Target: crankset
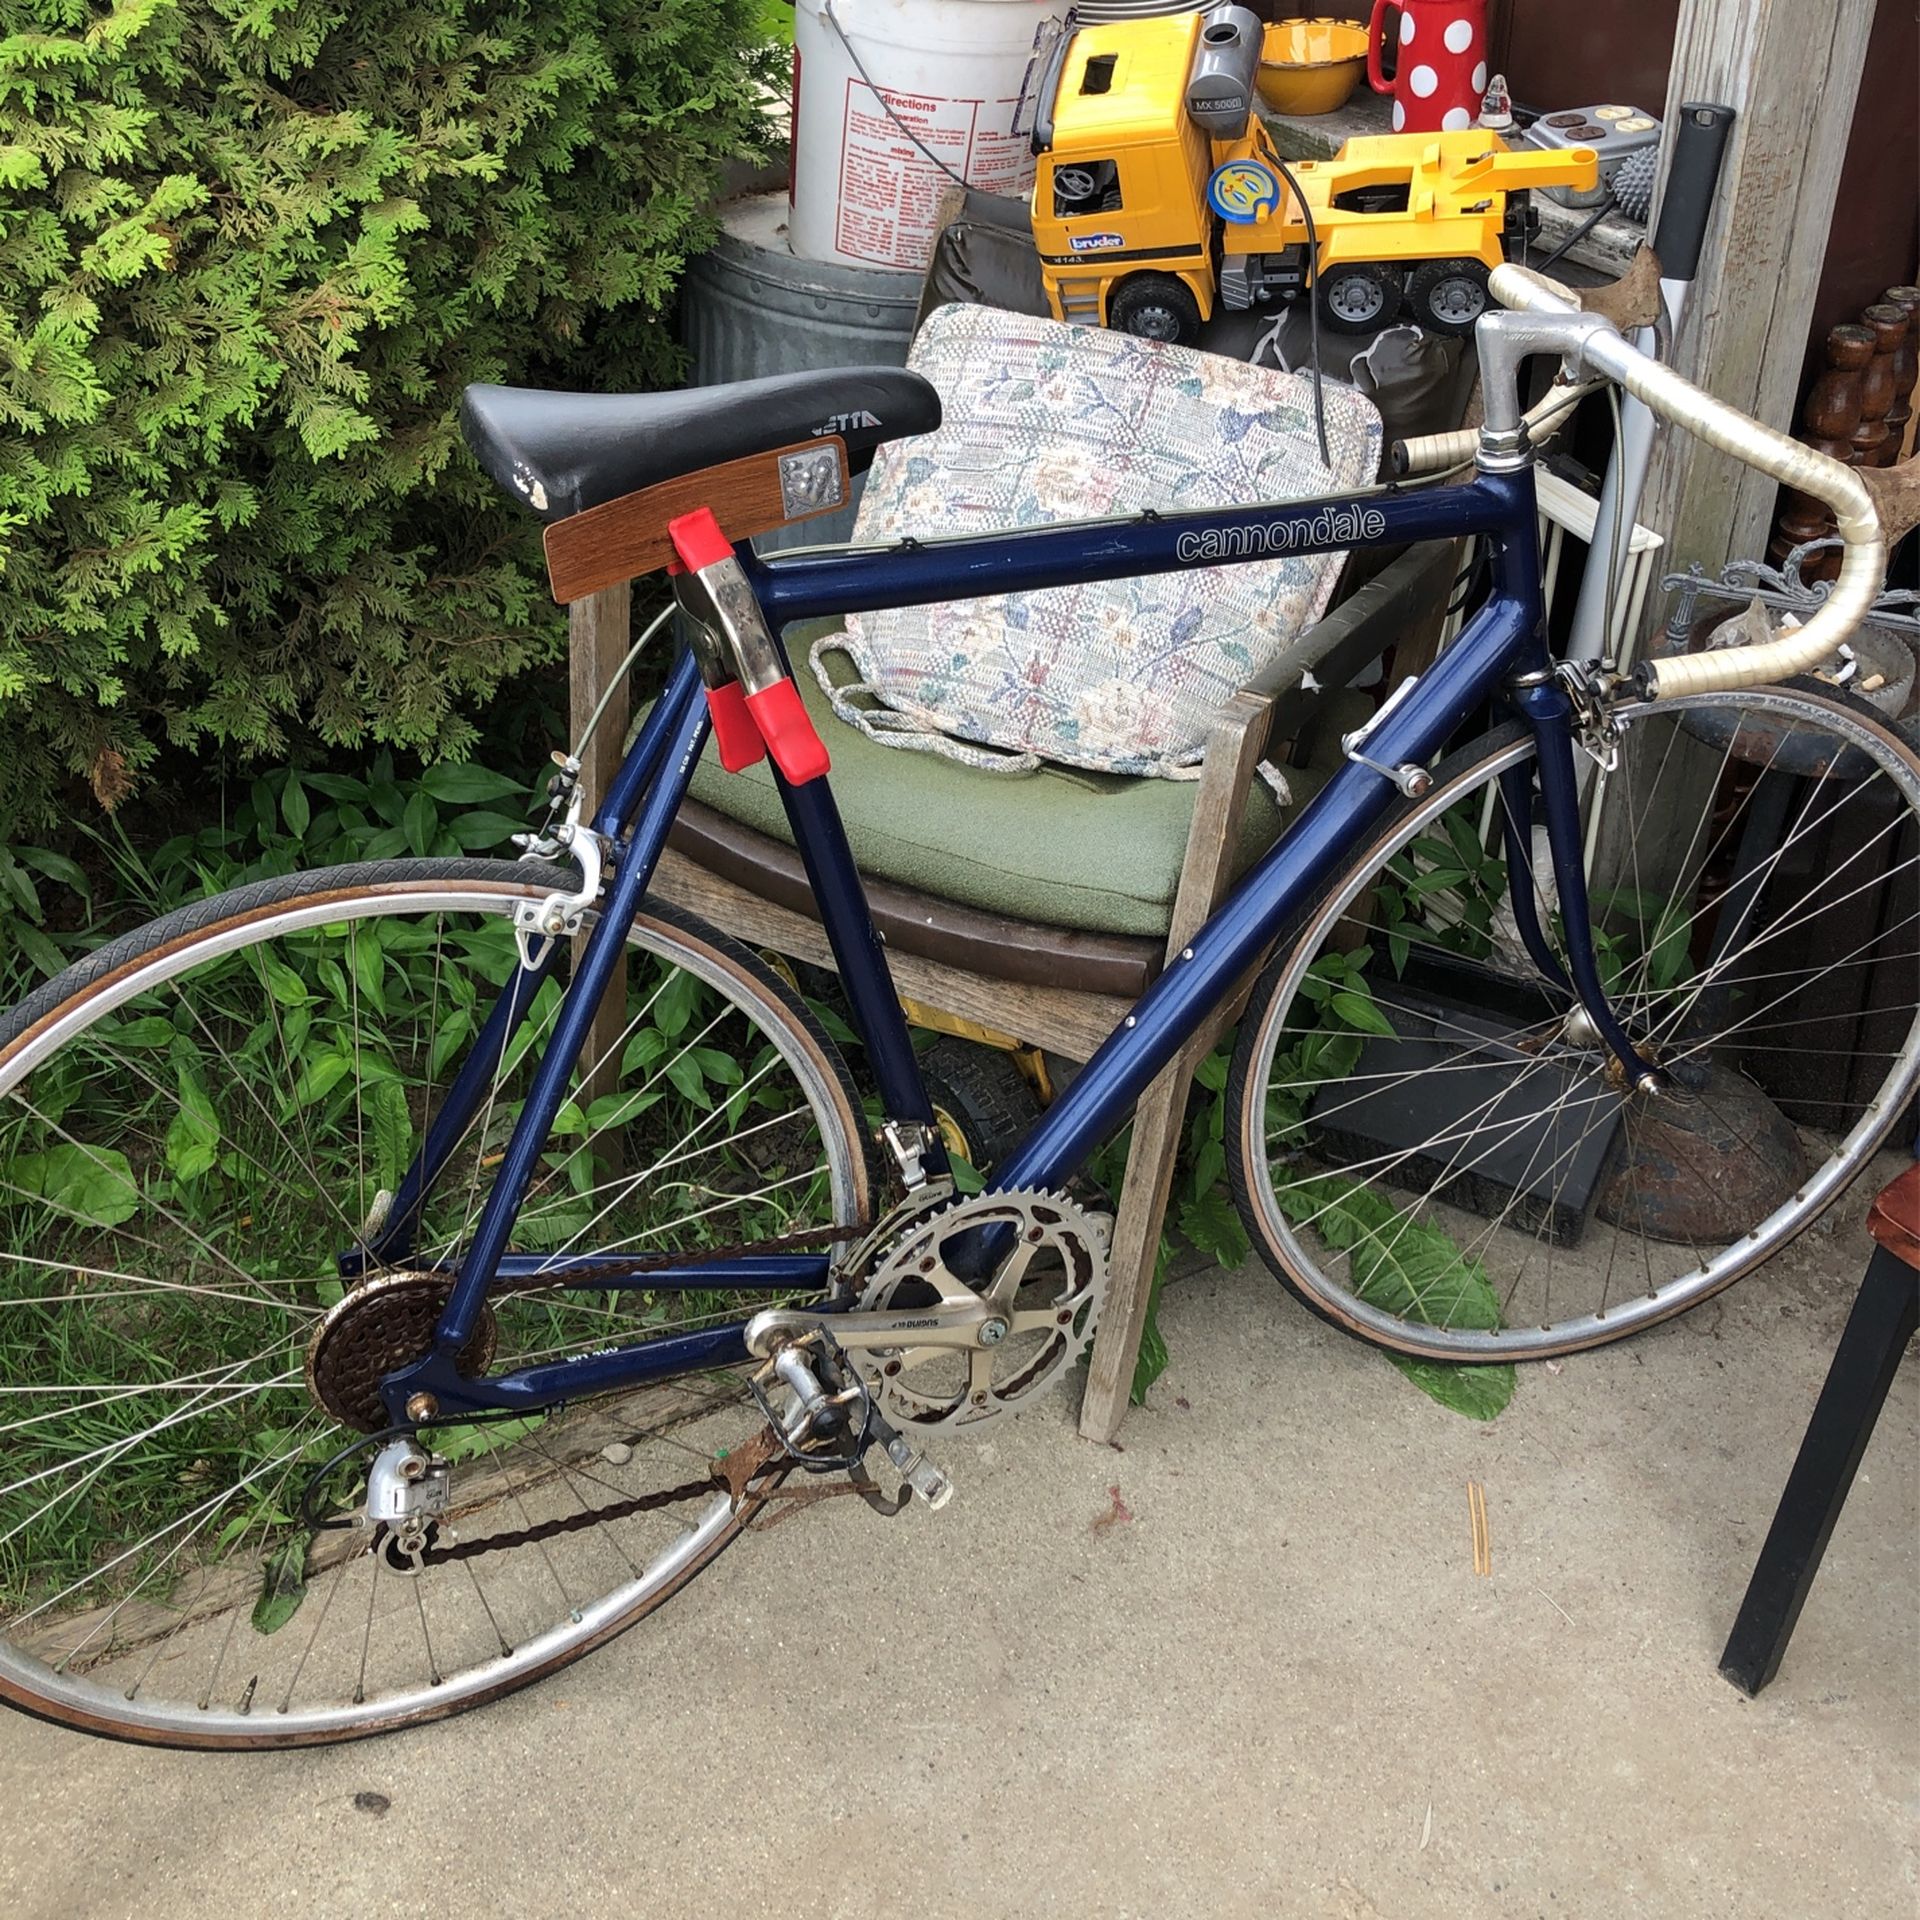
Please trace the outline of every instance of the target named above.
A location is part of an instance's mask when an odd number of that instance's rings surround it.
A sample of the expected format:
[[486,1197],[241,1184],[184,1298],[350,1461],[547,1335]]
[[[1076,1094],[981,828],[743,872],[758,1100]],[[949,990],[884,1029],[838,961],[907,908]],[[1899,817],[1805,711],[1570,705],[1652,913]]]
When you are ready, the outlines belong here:
[[[910,1228],[872,1271],[856,1311],[835,1313],[783,1308],[764,1311],[750,1322],[745,1336],[751,1352],[769,1356],[782,1344],[822,1330],[853,1358],[889,1419],[923,1430],[973,1424],[1014,1409],[1052,1384],[1088,1350],[1107,1282],[1108,1243],[1105,1223],[1061,1194],[1011,1190],[959,1200]],[[990,1269],[977,1286],[956,1271],[974,1262]]]

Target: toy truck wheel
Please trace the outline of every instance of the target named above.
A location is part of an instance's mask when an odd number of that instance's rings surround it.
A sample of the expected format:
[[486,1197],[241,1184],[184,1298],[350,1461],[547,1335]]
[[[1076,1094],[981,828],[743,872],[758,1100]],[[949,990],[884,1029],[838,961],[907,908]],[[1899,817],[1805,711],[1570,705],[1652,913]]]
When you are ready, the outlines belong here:
[[1037,1097],[1010,1054],[943,1034],[920,1055],[920,1069],[943,1143],[980,1173],[988,1172],[1019,1145],[1041,1111]]
[[1469,335],[1490,304],[1487,268],[1478,261],[1467,259],[1445,259],[1426,262],[1414,272],[1408,286],[1408,302],[1416,323],[1434,332],[1455,336]]
[[1142,338],[1191,346],[1198,338],[1201,317],[1194,295],[1181,281],[1169,275],[1146,273],[1129,276],[1109,297],[1107,326]]
[[1315,294],[1323,323],[1336,331],[1354,334],[1372,333],[1390,322],[1400,306],[1402,291],[1399,276],[1388,268],[1372,263],[1354,263],[1331,269],[1316,277]]

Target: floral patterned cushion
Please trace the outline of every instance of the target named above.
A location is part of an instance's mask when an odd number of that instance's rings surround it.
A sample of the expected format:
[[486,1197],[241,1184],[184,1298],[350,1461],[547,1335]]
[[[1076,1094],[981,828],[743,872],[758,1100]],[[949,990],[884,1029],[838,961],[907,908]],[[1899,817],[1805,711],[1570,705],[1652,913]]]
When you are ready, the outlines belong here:
[[[870,542],[1021,527],[1141,511],[1200,508],[1314,496],[1369,483],[1379,468],[1379,413],[1358,391],[1328,381],[1324,398],[1332,474],[1319,461],[1309,379],[1131,336],[972,306],[946,306],[927,318],[908,361],[940,390],[946,420],[936,433],[882,447],[867,484],[855,538]],[[815,669],[842,717],[878,739],[1017,772],[1043,759],[1127,774],[1191,775],[1216,708],[1322,615],[1344,558],[1334,552],[858,615],[815,647]],[[818,655],[843,648],[859,671],[855,687],[835,687]]]

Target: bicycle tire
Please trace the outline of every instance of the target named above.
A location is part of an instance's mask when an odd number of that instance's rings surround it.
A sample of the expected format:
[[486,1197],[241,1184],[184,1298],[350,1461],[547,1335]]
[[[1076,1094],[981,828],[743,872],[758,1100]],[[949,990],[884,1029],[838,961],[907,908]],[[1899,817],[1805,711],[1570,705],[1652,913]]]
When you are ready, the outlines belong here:
[[[588,1604],[578,1604],[558,1569],[559,1544],[540,1543],[536,1551],[569,1603],[538,1629],[508,1634],[509,1613],[533,1582],[534,1551],[524,1546],[445,1568],[449,1589],[456,1575],[471,1584],[497,1646],[456,1673],[429,1631],[423,1573],[392,1576],[414,1580],[413,1591],[383,1586],[383,1571],[369,1551],[328,1562],[313,1578],[315,1588],[340,1569],[325,1605],[366,1565],[367,1642],[372,1636],[377,1594],[397,1613],[409,1600],[418,1607],[425,1666],[418,1680],[377,1694],[369,1685],[368,1645],[363,1644],[354,1695],[311,1706],[275,1708],[261,1677],[276,1656],[259,1620],[271,1585],[268,1521],[259,1521],[260,1541],[245,1557],[256,1521],[249,1519],[234,1544],[238,1581],[208,1571],[195,1595],[183,1595],[189,1555],[136,1605],[141,1586],[111,1603],[112,1586],[70,1589],[65,1612],[13,1605],[0,1612],[0,1699],[35,1715],[89,1732],[147,1744],[201,1748],[283,1747],[349,1739],[445,1717],[540,1680],[629,1628],[693,1579],[748,1526],[782,1471],[776,1465],[737,1500],[728,1492],[702,1496],[692,1529],[656,1549],[647,1545],[668,1522],[651,1513],[619,1520],[626,1533],[596,1524],[565,1535],[566,1541],[596,1542],[631,1567]],[[570,872],[532,863],[417,860],[356,865],[266,880],[187,906],[109,943],[36,991],[0,1023],[0,1107],[15,1123],[31,1100],[20,1092],[61,1057],[76,1058],[90,1034],[125,1032],[125,1022],[108,1019],[120,1009],[148,1004],[170,985],[177,1003],[188,999],[178,983],[205,980],[221,987],[239,976],[228,955],[266,952],[265,942],[290,930],[344,929],[360,975],[357,928],[377,920],[410,929],[412,916],[433,909],[464,939],[468,920],[481,924],[489,942],[515,902],[578,884]],[[767,1077],[790,1067],[828,1162],[825,1187],[834,1222],[852,1225],[870,1212],[878,1174],[856,1085],[837,1049],[798,996],[746,949],[691,914],[665,903],[647,903],[637,920],[628,951],[658,964],[661,983],[648,1006],[660,1003],[683,975],[716,990],[716,1023],[730,1033],[747,1021],[766,1039]],[[585,1461],[607,1485],[641,1474],[637,1453],[658,1451],[664,1481],[698,1479],[698,1459],[712,1457],[708,1434],[740,1424],[730,1444],[737,1445],[762,1425],[724,1382],[719,1392],[688,1391],[681,1382],[680,1397],[636,1427],[630,1404],[675,1383],[580,1406],[601,1409],[625,1448],[630,1465],[608,1467],[613,1452],[580,1455],[570,1451],[599,1429],[546,1425],[499,1445],[482,1429],[487,1461],[462,1482],[476,1505],[455,1509],[462,1530],[491,1525],[505,1538],[516,1528],[485,1519],[491,1508],[516,1521],[561,1499],[561,1490],[584,1506],[616,1503],[580,1494],[591,1483]],[[205,1699],[140,1697],[148,1673],[211,1643],[215,1630],[209,1621],[224,1623]],[[102,1289],[25,1298],[33,1319],[50,1315],[80,1331],[126,1309]],[[123,1401],[141,1407],[149,1385],[115,1380],[99,1388],[50,1386],[79,1409],[72,1424]],[[0,1275],[12,1270],[9,1299],[49,1263],[14,1237],[0,1254]],[[224,1288],[186,1287],[207,1298],[190,1302],[209,1323],[245,1292],[229,1279]],[[325,1663],[313,1655],[328,1618],[323,1608],[286,1691],[289,1704],[305,1673],[320,1678]],[[258,1370],[266,1376],[248,1408],[287,1391],[276,1362],[294,1350],[284,1343]],[[78,1638],[80,1627],[64,1625],[84,1598],[94,1651],[52,1659],[53,1650]],[[17,1484],[0,1490],[5,1539],[35,1538],[19,1514],[4,1509]],[[293,1455],[276,1489],[335,1437],[322,1431],[306,1450]],[[6,1181],[13,1212],[23,1218],[17,1144]],[[210,1524],[203,1518],[160,1557],[162,1568]],[[149,1535],[122,1580],[155,1557],[157,1536]],[[151,1615],[170,1613],[178,1618],[155,1648]],[[490,1599],[475,1569],[497,1564],[502,1573]],[[302,1591],[318,1560],[309,1541],[297,1572]],[[151,1276],[144,1284],[165,1301],[182,1283]],[[273,1288],[295,1291],[294,1282],[259,1280],[276,1307],[285,1303]],[[471,1614],[476,1640],[486,1639],[471,1603],[461,1598],[463,1627]],[[124,1450],[108,1461],[125,1480],[133,1456]],[[135,1659],[147,1663],[131,1690],[122,1684]],[[10,1482],[20,1470],[21,1434],[15,1432]],[[309,1590],[292,1617],[311,1616],[316,1603]],[[791,1116],[782,1115],[783,1141],[800,1138]],[[289,1641],[276,1669],[275,1688],[295,1649]],[[151,1169],[140,1165],[137,1187],[156,1185]],[[250,1580],[260,1586],[252,1614],[245,1614]],[[162,1659],[161,1649],[178,1641],[184,1653]],[[91,1265],[60,1285],[78,1288]],[[228,1596],[222,1612],[195,1614]],[[258,976],[269,985],[277,978],[263,963]],[[211,1009],[216,998],[210,985],[200,1002]],[[434,1011],[439,1012],[441,976],[436,972]],[[137,1277],[114,1270],[107,1277],[116,1281]],[[391,1005],[391,978],[380,984]],[[67,1471],[78,1478],[85,1456]],[[246,1113],[256,1134],[266,1129]]]
[[[1669,922],[1672,902],[1660,903],[1648,952],[1634,960],[1642,984],[1629,992],[1639,1024],[1651,1034],[1665,1017],[1675,1024],[1667,1045],[1677,1072],[1683,1065],[1692,1084],[1674,1092],[1667,1107],[1634,1109],[1638,1094],[1615,1099],[1617,1117],[1609,1121],[1592,1075],[1604,1076],[1605,1062],[1594,1045],[1572,1043],[1578,1025],[1564,1022],[1565,995],[1544,1018],[1499,1037],[1511,1015],[1478,1015],[1479,1003],[1527,1009],[1546,991],[1530,959],[1521,965],[1494,949],[1459,973],[1460,944],[1430,956],[1417,936],[1388,954],[1401,956],[1384,1013],[1377,1001],[1377,947],[1405,903],[1409,867],[1415,881],[1438,878],[1445,870],[1434,864],[1421,871],[1409,850],[1423,838],[1459,850],[1444,822],[1464,816],[1492,820],[1498,770],[1531,760],[1531,736],[1516,722],[1449,756],[1436,770],[1432,790],[1422,798],[1397,804],[1321,899],[1294,924],[1252,992],[1229,1076],[1228,1174],[1242,1220],[1267,1266],[1310,1310],[1348,1334],[1415,1358],[1485,1363],[1553,1357],[1612,1341],[1685,1311],[1729,1286],[1786,1244],[1839,1196],[1910,1106],[1920,1078],[1920,988],[1899,983],[1920,973],[1911,963],[1915,863],[1911,852],[1920,819],[1920,753],[1871,707],[1813,683],[1797,681],[1785,686],[1626,704],[1619,709],[1629,741],[1653,742],[1655,727],[1669,730],[1660,778],[1690,755],[1708,765],[1719,754],[1712,792],[1724,809],[1719,826],[1710,810],[1689,826],[1685,865],[1697,858],[1702,874],[1744,838],[1757,816],[1754,795],[1770,780],[1799,787],[1800,826],[1776,852],[1758,854],[1738,910],[1685,905],[1684,918]],[[1783,966],[1769,976],[1750,964],[1756,949],[1830,916],[1867,890],[1856,868],[1843,864],[1829,875],[1789,873],[1785,862],[1795,843],[1837,824],[1844,799],[1868,794],[1885,807],[1888,824],[1864,844],[1887,869],[1873,884],[1890,889],[1881,912],[1884,932],[1832,963],[1809,962],[1806,982],[1815,986],[1840,969],[1878,969],[1886,1030],[1886,1074],[1863,1098],[1835,1105],[1840,1115],[1861,1109],[1846,1125],[1788,1124],[1810,1164],[1796,1176],[1789,1143],[1752,1074],[1769,1067],[1760,1019],[1781,1008],[1774,1033],[1786,1034],[1809,986]],[[1715,1226],[1716,1251],[1687,1211],[1722,1170],[1738,1172],[1747,1147],[1755,1159],[1778,1155],[1771,1191],[1783,1195],[1737,1234]],[[1366,1029],[1348,1034],[1341,1024],[1365,1010],[1311,1013],[1305,981],[1315,976],[1328,1008],[1354,954],[1364,954],[1360,997],[1376,1001]],[[1557,1248],[1575,1249],[1560,1259],[1561,1286],[1594,1286],[1598,1248],[1575,1257],[1596,1223],[1615,1238],[1599,1286],[1599,1302],[1558,1314],[1551,1306]],[[1650,1168],[1648,1138],[1679,1141],[1689,1164],[1673,1163],[1685,1192],[1664,1214]],[[1746,1012],[1718,1038],[1701,1037],[1700,1022],[1748,978],[1759,985],[1760,1012]],[[1554,1073],[1565,1079],[1559,1107],[1514,1114],[1510,1094],[1532,1074],[1543,1078],[1551,1100]],[[1603,1122],[1615,1129],[1583,1198],[1573,1178],[1575,1159]],[[1445,1115],[1440,1132],[1419,1138],[1420,1120],[1389,1140],[1395,1121],[1383,1102]],[[1627,1246],[1644,1260],[1643,1279],[1631,1298],[1612,1299],[1620,1252]],[[1405,984],[1430,959],[1434,975],[1471,988],[1463,1001]],[[1756,918],[1775,886],[1805,888],[1785,920]],[[1637,861],[1642,828],[1655,820],[1656,802],[1649,794],[1618,843]],[[1748,946],[1696,958],[1696,947],[1717,937],[1721,911],[1731,915],[1730,939],[1748,939]],[[1527,1287],[1530,1305],[1540,1291],[1543,1267],[1547,1307],[1522,1323],[1509,1318],[1509,1303]],[[1579,1136],[1563,1149],[1559,1129],[1576,1098],[1589,1109]],[[1491,1324],[1474,1273],[1475,1264],[1501,1304]],[[1834,755],[1823,771],[1799,775],[1794,768],[1814,765],[1821,742],[1830,742]],[[1525,1148],[1520,1175],[1495,1173],[1496,1160]],[[1655,1248],[1686,1246],[1693,1265],[1668,1273],[1678,1254],[1654,1255]],[[1681,963],[1696,970],[1654,988],[1655,964],[1670,972]],[[1433,947],[1461,933],[1469,916],[1461,914],[1433,938]],[[1457,1319],[1449,1326],[1424,1317],[1441,1300]],[[1564,1186],[1544,1192],[1542,1181],[1566,1167]],[[1730,1216],[1743,1200],[1736,1187],[1720,1208]],[[1663,1013],[1678,1004],[1698,979],[1703,981],[1680,1013]],[[1461,892],[1450,879],[1423,898]],[[1593,790],[1609,793],[1625,789],[1618,776]],[[1726,814],[1726,789],[1745,786]],[[1287,1171],[1275,1181],[1275,1143]],[[1505,1245],[1524,1226],[1529,1245]],[[1707,1108],[1705,1115],[1678,1109],[1687,1100]],[[1675,765],[1675,739],[1692,741]],[[1615,887],[1608,901],[1635,894],[1630,887]],[[1811,844],[1797,862],[1816,866]],[[1276,1057],[1287,1061],[1284,1077],[1272,1072]],[[1436,1078],[1436,1069],[1458,1075],[1451,1083]],[[1466,1104],[1469,1091],[1481,1097],[1481,1107]],[[1347,1078],[1331,1071],[1347,1060]],[[1497,1240],[1501,1264],[1489,1258]],[[1500,1288],[1514,1262],[1509,1290]],[[1591,827],[1589,850],[1602,829]],[[1531,819],[1526,840],[1538,838]]]

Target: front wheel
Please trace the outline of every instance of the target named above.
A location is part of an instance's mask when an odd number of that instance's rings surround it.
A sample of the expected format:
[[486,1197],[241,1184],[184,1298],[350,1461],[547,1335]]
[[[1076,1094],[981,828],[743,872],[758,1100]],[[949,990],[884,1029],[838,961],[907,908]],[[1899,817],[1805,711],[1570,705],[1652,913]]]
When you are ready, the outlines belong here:
[[1108,324],[1111,329],[1154,341],[1190,346],[1198,340],[1201,323],[1199,306],[1191,290],[1174,275],[1143,273],[1130,276],[1115,289],[1108,302]]
[[[448,1509],[419,1539],[350,1523],[365,1503],[380,1376],[423,1352],[561,1000],[558,978],[541,984],[420,1218],[410,1254],[347,1291],[337,1259],[377,1233],[437,1101],[498,994],[523,991],[510,916],[574,877],[527,863],[413,861],[291,874],[190,906],[121,939],[43,987],[0,1025],[0,1699],[80,1728],[163,1745],[256,1748],[343,1739],[444,1715],[527,1684],[630,1625],[687,1582],[741,1531],[771,1482],[740,1470],[763,1425],[739,1376],[721,1369],[509,1421],[441,1425],[423,1438],[452,1465]],[[525,1255],[677,1252],[856,1225],[872,1208],[861,1101],[836,1051],[800,1000],[741,947],[676,908],[649,905],[631,931],[618,1036],[559,1117],[511,1241]],[[535,1276],[490,1300],[462,1364],[501,1369],[740,1317],[767,1297],[548,1287]]]
[[1615,1011],[1669,1085],[1651,1095],[1629,1087],[1582,1011],[1530,956],[1512,905],[1514,875],[1557,961],[1565,946],[1525,728],[1512,726],[1444,762],[1429,794],[1391,814],[1255,987],[1229,1081],[1229,1173],[1246,1227],[1270,1267],[1309,1307],[1353,1334],[1405,1354],[1465,1362],[1547,1357],[1609,1341],[1689,1308],[1756,1267],[1819,1215],[1911,1112],[1920,1055],[1920,754],[1866,707],[1801,684],[1623,705],[1613,770],[1583,759],[1583,828],[1598,961]]

